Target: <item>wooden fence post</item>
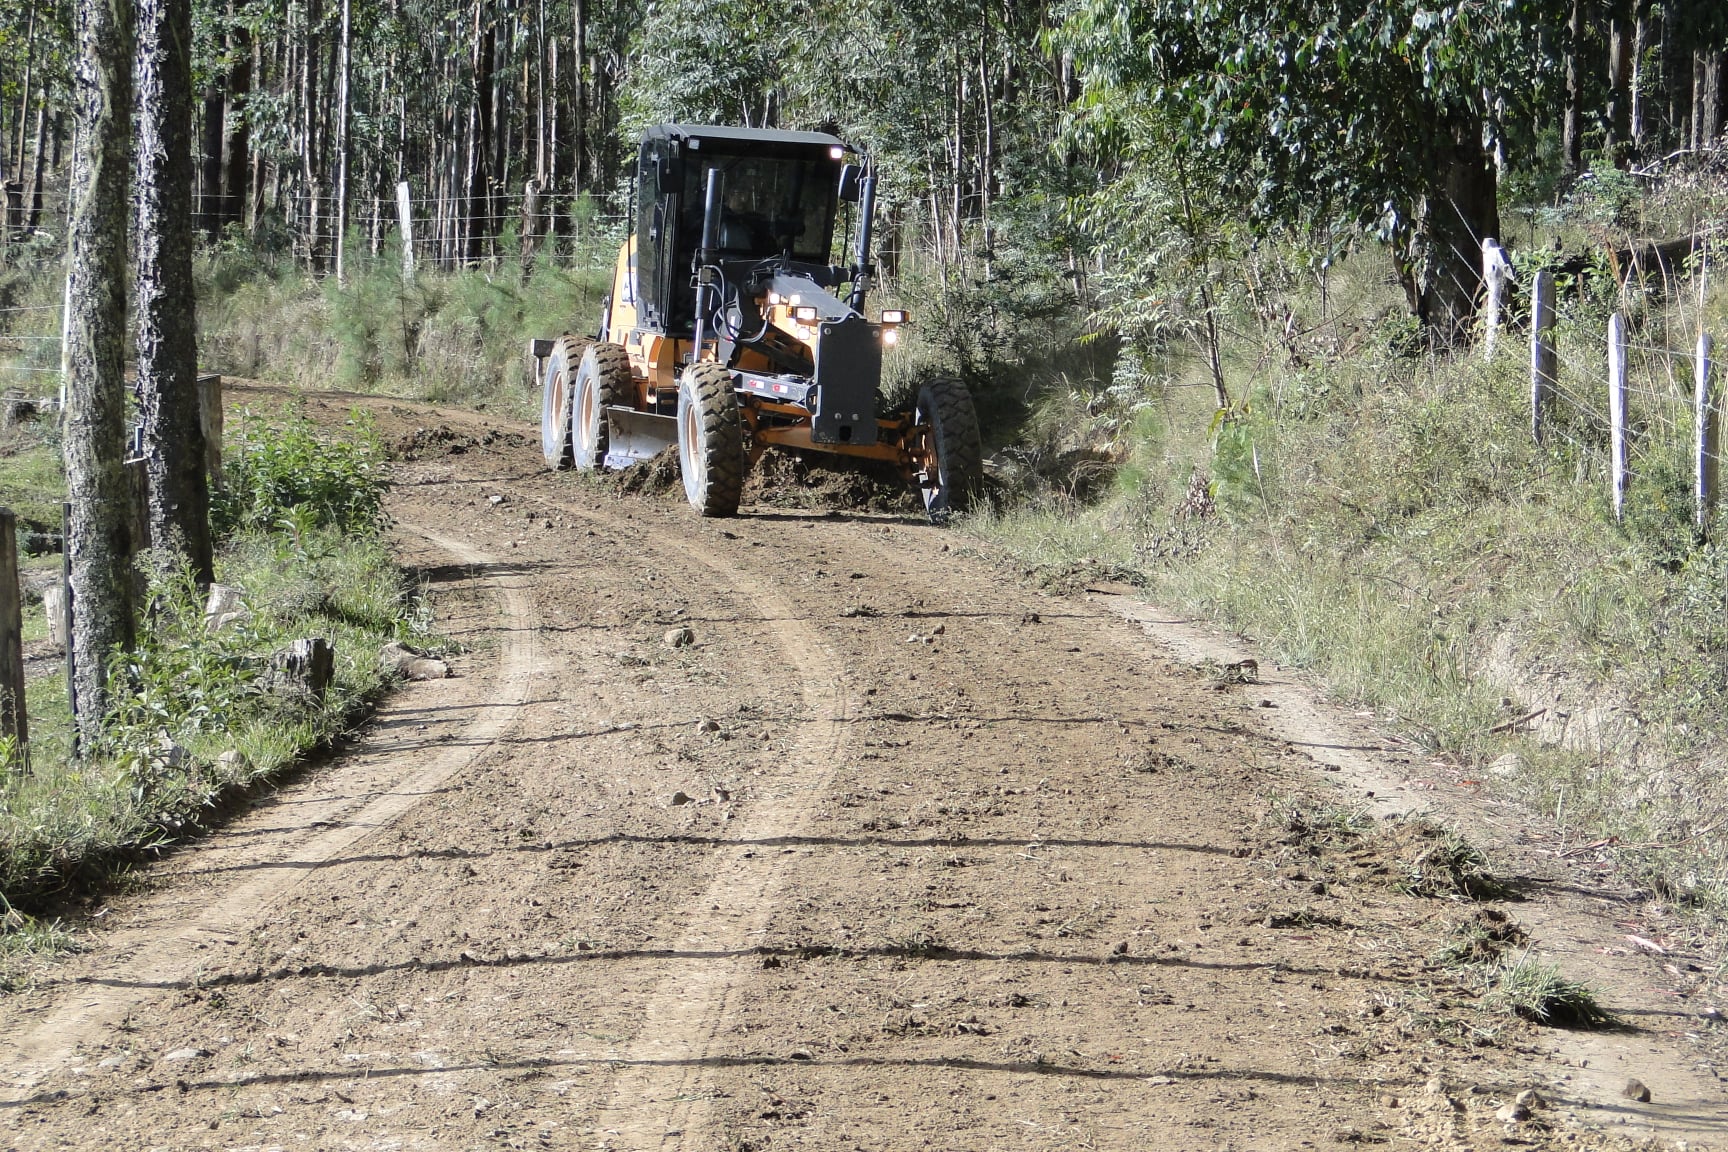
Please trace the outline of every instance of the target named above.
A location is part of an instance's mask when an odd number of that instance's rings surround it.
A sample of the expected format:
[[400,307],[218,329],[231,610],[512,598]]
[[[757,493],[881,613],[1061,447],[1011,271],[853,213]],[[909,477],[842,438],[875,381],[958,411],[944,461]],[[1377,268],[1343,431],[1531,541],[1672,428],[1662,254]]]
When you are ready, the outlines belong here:
[[1712,372],[1713,340],[1707,331],[1698,336],[1694,366],[1695,401],[1695,523],[1700,531],[1708,531],[1714,517],[1718,494],[1719,458],[1719,408],[1714,394]]
[[225,419],[222,396],[222,378],[220,374],[204,373],[198,375],[197,381],[200,422],[206,445],[207,474],[213,486],[221,487],[223,479],[222,455]]
[[414,275],[413,233],[410,186],[407,181],[400,181],[397,186],[396,192],[402,255],[402,277],[405,282],[412,280]]
[[1496,239],[1489,237],[1482,240],[1482,278],[1487,290],[1483,316],[1483,359],[1491,361],[1494,355],[1501,319],[1504,288],[1512,277],[1512,268],[1504,250]]
[[62,582],[63,594],[61,601],[63,616],[64,654],[68,703],[71,720],[71,759],[76,760],[80,757],[79,718],[79,703],[77,695],[76,663],[75,646],[73,642],[74,629],[71,544],[72,539],[70,529],[72,506],[70,502],[62,502]]
[[1628,479],[1627,406],[1626,399],[1628,350],[1624,318],[1616,312],[1608,320],[1608,378],[1611,446],[1611,473],[1613,509],[1616,520],[1623,519],[1625,498]]
[[1532,289],[1531,308],[1531,428],[1534,441],[1539,444],[1545,442],[1544,419],[1555,387],[1556,371],[1556,357],[1552,333],[1554,318],[1554,289],[1552,272],[1544,268],[1538,272]]
[[0,735],[13,739],[21,763],[23,751],[28,742],[28,721],[25,703],[25,684],[22,645],[22,601],[18,570],[16,515],[10,508],[0,508]]

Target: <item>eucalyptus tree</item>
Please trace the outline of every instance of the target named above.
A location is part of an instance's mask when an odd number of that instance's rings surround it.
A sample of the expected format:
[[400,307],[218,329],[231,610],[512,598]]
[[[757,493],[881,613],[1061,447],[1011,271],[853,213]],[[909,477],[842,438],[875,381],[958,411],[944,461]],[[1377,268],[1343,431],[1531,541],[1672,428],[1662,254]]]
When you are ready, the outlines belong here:
[[193,282],[191,0],[137,0],[137,198],[138,224],[136,252],[138,385],[143,421],[143,446],[149,480],[149,524],[156,565],[166,570],[184,558],[201,588],[213,579],[205,442],[199,412]]
[[1498,118],[1524,115],[1543,63],[1538,33],[1547,14],[1523,0],[1435,8],[1413,0],[1260,0],[1147,0],[1128,7],[1111,0],[1079,0],[1053,41],[1079,62],[1082,90],[1076,116],[1104,124],[1103,139],[1128,140],[1147,132],[1159,139],[1178,182],[1184,165],[1210,173],[1219,199],[1259,229],[1346,217],[1390,241],[1412,312],[1443,339],[1457,336],[1474,312],[1481,238],[1499,235],[1498,175],[1490,148]]
[[73,164],[68,302],[69,366],[64,448],[71,515],[68,540],[73,608],[74,691],[81,735],[91,743],[98,737],[109,702],[106,668],[113,651],[131,646],[133,634],[129,584],[128,485],[122,466],[125,393],[127,231],[132,109],[132,6],[130,0],[76,0],[76,55],[73,95],[80,144]]

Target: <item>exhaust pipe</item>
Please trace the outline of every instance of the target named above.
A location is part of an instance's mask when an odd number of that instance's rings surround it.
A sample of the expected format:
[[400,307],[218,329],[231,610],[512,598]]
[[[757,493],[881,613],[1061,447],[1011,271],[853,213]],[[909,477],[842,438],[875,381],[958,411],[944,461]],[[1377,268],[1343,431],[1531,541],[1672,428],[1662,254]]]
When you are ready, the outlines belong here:
[[714,307],[711,295],[714,285],[713,261],[717,258],[718,232],[721,221],[723,196],[723,173],[718,167],[708,168],[702,234],[697,256],[697,291],[693,346],[690,359],[691,364],[699,361],[705,335],[705,320]]
[[862,314],[866,295],[870,287],[870,263],[876,178],[872,164],[861,182],[859,215],[860,224],[852,273],[852,287],[847,303],[852,310]]

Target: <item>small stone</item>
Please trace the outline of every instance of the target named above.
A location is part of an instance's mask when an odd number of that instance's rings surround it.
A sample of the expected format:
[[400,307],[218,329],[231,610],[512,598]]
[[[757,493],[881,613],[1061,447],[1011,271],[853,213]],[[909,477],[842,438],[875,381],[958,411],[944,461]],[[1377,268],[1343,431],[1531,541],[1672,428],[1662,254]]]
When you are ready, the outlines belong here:
[[1400,1101],[1398,1097],[1393,1095],[1385,1095],[1381,1097],[1380,1103],[1384,1108],[1393,1109],[1400,1107]]
[[1530,1112],[1528,1108],[1518,1103],[1510,1103],[1497,1110],[1495,1118],[1504,1123],[1519,1123],[1530,1119]]
[[1535,1090],[1527,1089],[1520,1092],[1515,1099],[1516,1104],[1532,1110],[1545,1106],[1546,1102]]
[[1273,701],[1269,699],[1261,699],[1258,706],[1263,709],[1273,709],[1279,706]]
[[1514,752],[1507,752],[1494,760],[1489,767],[1489,772],[1498,778],[1509,779],[1523,776],[1527,764],[1520,755]]
[[493,506],[498,506],[504,504],[506,500],[505,496],[501,494],[488,495],[488,502]]
[[789,1055],[791,1060],[805,1061],[814,1060],[814,1053],[809,1048],[799,1048],[793,1050]]
[[663,641],[667,647],[675,649],[692,645],[695,640],[694,631],[687,626],[682,626],[669,630],[663,635]]
[[692,798],[682,790],[674,792],[670,800],[670,806],[681,806],[693,802]]
[[166,1062],[182,1062],[207,1057],[212,1054],[207,1050],[195,1047],[190,1047],[170,1051],[161,1058]]
[[410,681],[427,681],[448,678],[450,674],[450,667],[446,662],[433,658],[417,658],[406,663],[402,668],[403,675]]
[[932,635],[939,636],[945,634],[945,624],[939,623],[932,631]]
[[1126,955],[1129,951],[1129,943],[1126,941],[1120,941],[1114,945],[1112,951],[1114,955]]
[[216,765],[223,775],[231,777],[237,777],[243,775],[250,766],[250,761],[244,752],[234,749],[223,751],[216,759]]
[[1425,1092],[1429,1095],[1444,1095],[1446,1092],[1446,1087],[1443,1081],[1438,1078],[1431,1078],[1425,1085]]
[[1647,1103],[1651,1101],[1651,1093],[1648,1087],[1641,1081],[1635,1078],[1629,1078],[1622,1090],[1622,1095],[1627,1098],[1642,1103]]

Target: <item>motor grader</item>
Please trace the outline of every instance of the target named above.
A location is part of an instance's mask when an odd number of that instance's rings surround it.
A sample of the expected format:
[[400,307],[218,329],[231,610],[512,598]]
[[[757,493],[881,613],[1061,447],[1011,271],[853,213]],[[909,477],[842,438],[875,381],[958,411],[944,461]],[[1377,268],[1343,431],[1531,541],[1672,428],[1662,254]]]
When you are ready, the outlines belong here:
[[[935,379],[920,388],[911,412],[879,413],[884,348],[897,342],[908,316],[895,308],[867,317],[876,172],[868,161],[830,134],[670,124],[649,128],[641,142],[632,195],[632,233],[620,249],[596,336],[533,340],[529,352],[542,392],[542,447],[548,467],[623,469],[676,445],[683,487],[691,505],[704,516],[736,515],[746,473],[769,448],[826,453],[891,463],[918,489],[933,520],[963,508],[981,480],[981,444],[972,398],[958,381]],[[847,264],[830,257],[842,204],[848,207]]]

